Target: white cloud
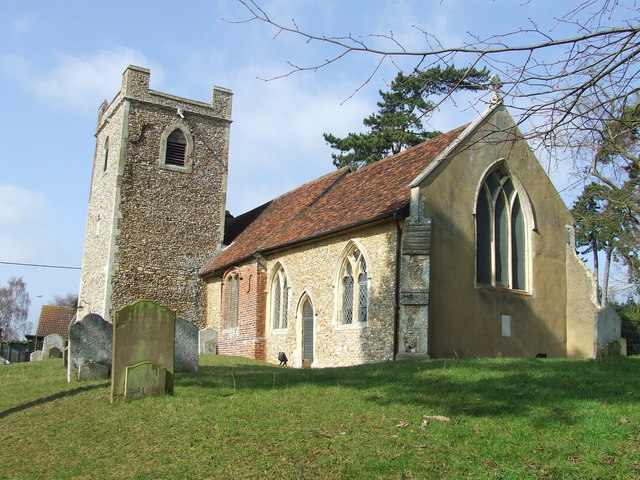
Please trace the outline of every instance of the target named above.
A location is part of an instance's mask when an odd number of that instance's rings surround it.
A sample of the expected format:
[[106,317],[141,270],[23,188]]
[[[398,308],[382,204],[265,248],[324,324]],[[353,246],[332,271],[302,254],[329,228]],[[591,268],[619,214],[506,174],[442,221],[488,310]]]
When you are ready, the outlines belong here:
[[0,226],[5,227],[9,227],[28,224],[45,217],[50,210],[50,207],[44,195],[40,193],[35,193],[21,187],[10,185],[0,185],[0,205],[2,205],[2,209],[0,209]]
[[15,18],[11,21],[10,26],[12,32],[16,34],[23,34],[32,31],[36,24],[35,16],[31,14],[26,14]]
[[235,120],[231,128],[230,171],[228,199],[229,208],[235,215],[254,207],[334,169],[331,159],[331,151],[321,135],[326,131],[341,136],[362,126],[362,119],[372,111],[373,104],[363,97],[356,97],[341,105],[345,90],[344,84],[328,86],[321,91],[309,87],[303,76],[296,76],[272,82],[255,81],[255,76],[244,75],[245,80],[233,81],[235,96],[233,114]]
[[[35,67],[19,56],[7,54],[0,56],[0,69],[20,79],[25,88],[44,101],[53,103],[57,106],[67,110],[82,111],[94,111],[102,100],[110,101],[120,85],[120,79],[125,68],[129,63],[152,68],[152,62],[141,53],[133,49],[122,47],[116,47],[110,50],[102,50],[92,54],[80,54],[76,55],[62,54],[58,55],[56,65],[48,69]],[[161,75],[161,68],[153,67],[156,79]]]

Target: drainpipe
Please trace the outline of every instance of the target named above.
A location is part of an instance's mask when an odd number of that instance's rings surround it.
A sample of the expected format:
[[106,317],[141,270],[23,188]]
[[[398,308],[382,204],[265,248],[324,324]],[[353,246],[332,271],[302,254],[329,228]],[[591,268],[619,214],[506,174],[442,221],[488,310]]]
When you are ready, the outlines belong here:
[[399,299],[400,291],[400,276],[401,254],[401,250],[402,230],[399,221],[397,212],[394,212],[393,216],[396,227],[396,249],[395,262],[396,266],[395,271],[394,299],[393,340],[393,359],[395,362],[398,352],[399,317],[400,313],[400,303]]

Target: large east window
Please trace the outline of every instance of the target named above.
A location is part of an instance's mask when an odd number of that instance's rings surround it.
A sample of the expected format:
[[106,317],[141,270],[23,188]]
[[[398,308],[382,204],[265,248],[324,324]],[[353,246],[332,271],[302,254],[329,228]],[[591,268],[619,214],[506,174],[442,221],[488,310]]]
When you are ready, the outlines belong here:
[[476,279],[478,284],[520,290],[527,290],[526,278],[526,224],[520,197],[514,186],[512,180],[503,166],[493,170],[486,178],[479,192],[476,208]]

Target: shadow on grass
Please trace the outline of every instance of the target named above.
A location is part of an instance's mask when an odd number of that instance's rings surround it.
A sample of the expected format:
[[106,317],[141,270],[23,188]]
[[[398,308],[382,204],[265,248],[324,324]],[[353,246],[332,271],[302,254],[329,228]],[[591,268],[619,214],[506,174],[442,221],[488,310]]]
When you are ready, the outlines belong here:
[[0,419],[2,419],[9,415],[40,405],[56,400],[99,388],[104,388],[104,384],[98,384],[94,385],[89,385],[60,392],[44,397],[33,400],[14,407],[9,408],[0,412]]
[[254,390],[282,390],[304,385],[321,388],[353,389],[361,391],[363,400],[385,406],[402,405],[413,405],[423,410],[451,416],[528,416],[541,423],[550,422],[572,423],[585,401],[614,406],[640,402],[639,359],[581,360],[551,359],[510,359],[500,359],[403,361],[343,368],[301,370],[254,363],[230,363],[226,360],[219,366],[201,365],[199,372],[178,377],[176,386],[196,386],[227,389],[231,387],[239,392]]

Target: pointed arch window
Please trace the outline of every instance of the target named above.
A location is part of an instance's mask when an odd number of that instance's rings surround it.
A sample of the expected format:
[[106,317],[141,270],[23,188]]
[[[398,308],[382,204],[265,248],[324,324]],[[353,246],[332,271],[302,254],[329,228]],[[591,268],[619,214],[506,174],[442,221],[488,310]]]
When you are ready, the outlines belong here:
[[367,323],[368,315],[369,287],[368,286],[369,280],[366,261],[359,249],[353,247],[342,263],[340,275],[340,306],[339,311],[340,323],[344,325],[359,324]]
[[288,328],[288,301],[289,289],[286,275],[284,270],[280,265],[272,278],[271,289],[271,311],[272,329],[283,329]]
[[184,166],[186,165],[186,159],[187,139],[181,129],[177,128],[170,133],[166,140],[165,161],[165,165]]
[[487,176],[479,192],[476,207],[476,279],[478,284],[526,291],[526,227],[520,197],[504,167],[498,167]]
[[225,328],[237,328],[239,323],[238,321],[239,307],[239,276],[236,274],[228,276],[226,283],[226,297],[225,320]]

